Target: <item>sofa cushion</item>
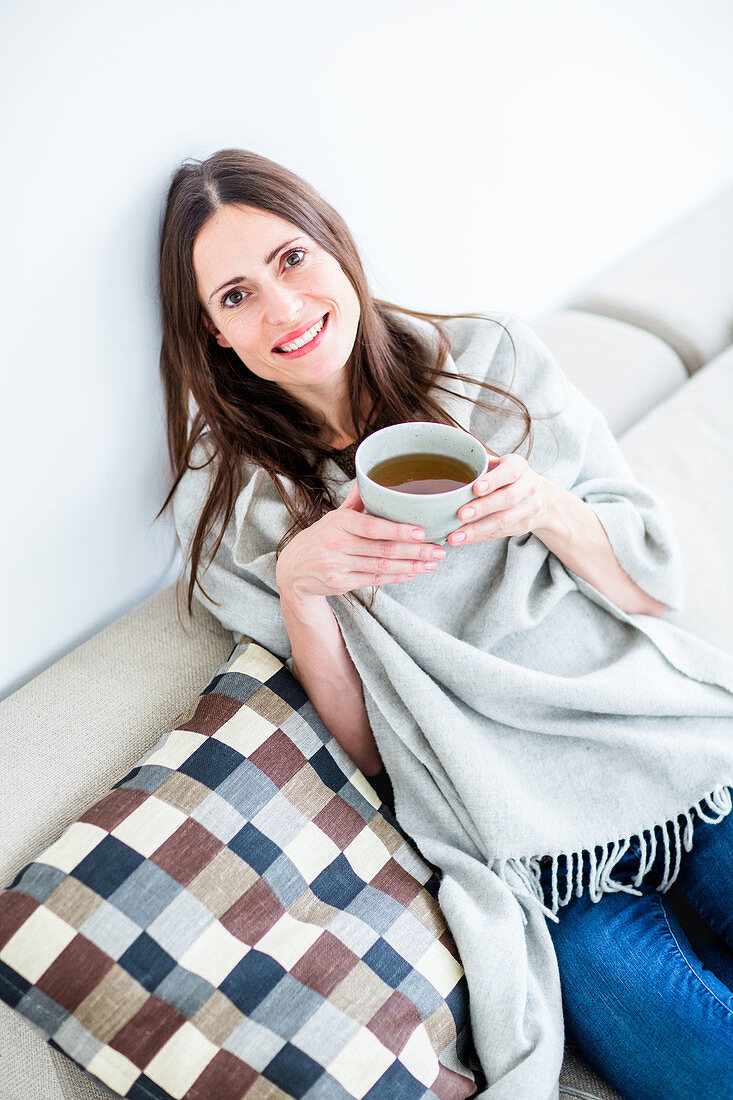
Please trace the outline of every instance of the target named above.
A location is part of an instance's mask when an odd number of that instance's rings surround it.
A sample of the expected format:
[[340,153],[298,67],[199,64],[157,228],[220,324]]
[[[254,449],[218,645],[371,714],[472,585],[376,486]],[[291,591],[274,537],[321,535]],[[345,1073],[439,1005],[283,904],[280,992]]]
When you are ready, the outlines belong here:
[[582,1100],[623,1100],[619,1093],[602,1078],[577,1054],[570,1044],[566,1043],[559,1086],[559,1099],[564,1100],[582,1098]]
[[194,617],[189,618],[180,593],[181,623],[178,618],[175,583],[156,593],[67,654],[0,703],[0,883],[8,881],[91,803],[104,795],[119,776],[126,773],[195,702],[214,669],[230,654],[234,639],[198,601],[194,601]]
[[[176,587],[174,583],[148,598],[53,664],[0,703],[0,884],[8,882],[40,851],[50,844],[86,807],[104,795],[163,735],[191,712],[212,672],[230,654],[234,639],[198,601],[194,601],[194,616],[189,618],[180,599],[181,621],[177,612]],[[0,1097],[27,1100],[63,1100],[47,1082],[56,1075],[66,1100],[102,1100],[110,1094],[52,1048],[0,1000]]]
[[2,997],[57,1047],[118,1094],[148,1100],[259,1095],[351,1097],[468,1096],[475,1092],[475,1057],[470,1038],[465,977],[436,899],[438,878],[405,837],[389,809],[323,725],[297,682],[279,659],[244,637],[204,690],[192,717],[165,736],[108,794],[85,812],[0,895],[0,989]]
[[620,448],[638,478],[667,503],[682,552],[685,585],[684,608],[666,614],[667,619],[733,654],[733,572],[730,567],[733,538],[733,436],[730,429],[733,412],[733,346],[695,374],[691,380],[621,437]]
[[664,342],[650,333],[618,320],[576,310],[560,310],[537,320],[532,326],[552,352],[563,371],[585,396],[603,412],[613,433],[618,436],[686,381],[688,374],[679,356]]
[[575,308],[606,315],[646,329],[660,337],[677,351],[691,374],[729,345],[733,328],[733,252],[729,243],[733,234],[733,188],[727,189],[694,211],[685,219],[640,248],[634,254],[587,283],[570,303]]

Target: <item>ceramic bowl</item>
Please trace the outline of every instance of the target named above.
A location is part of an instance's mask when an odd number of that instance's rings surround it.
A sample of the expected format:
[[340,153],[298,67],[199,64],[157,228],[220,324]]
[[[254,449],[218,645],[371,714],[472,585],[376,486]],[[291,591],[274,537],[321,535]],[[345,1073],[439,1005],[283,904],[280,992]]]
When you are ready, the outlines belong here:
[[[449,533],[463,526],[457,515],[459,509],[474,498],[472,487],[475,480],[489,468],[489,456],[482,443],[463,429],[432,422],[406,422],[378,430],[362,441],[355,453],[355,464],[358,487],[367,513],[398,522],[419,526],[425,530],[427,541],[445,544]],[[369,471],[383,460],[410,453],[427,453],[451,456],[469,464],[475,472],[473,479],[464,486],[448,491],[426,494],[405,492],[383,486],[370,479]]]

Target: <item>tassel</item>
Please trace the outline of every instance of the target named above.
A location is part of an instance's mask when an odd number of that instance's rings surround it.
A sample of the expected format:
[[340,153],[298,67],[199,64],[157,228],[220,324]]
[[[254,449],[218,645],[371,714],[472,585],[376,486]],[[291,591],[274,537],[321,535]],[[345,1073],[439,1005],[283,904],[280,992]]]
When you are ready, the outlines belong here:
[[669,866],[670,850],[669,845],[668,826],[664,828],[665,860],[665,864],[663,876],[660,883],[656,888],[657,892],[666,892],[674,882],[678,874],[681,865],[680,838],[679,832],[680,828],[678,819],[672,825],[673,830],[675,863],[671,871]]
[[598,893],[597,878],[597,863],[596,848],[594,847],[589,851],[590,860],[589,891],[592,901],[597,901],[600,897],[600,893]]
[[559,905],[563,906],[568,904],[572,895],[573,889],[573,865],[576,857],[574,853],[570,853],[569,860],[567,856],[565,857],[566,861],[566,889],[563,898],[559,900]]
[[577,868],[576,885],[575,896],[580,897],[583,891],[582,876],[584,860],[584,853],[577,853]]
[[639,836],[640,852],[639,867],[636,875],[633,881],[635,887],[639,886],[648,867],[648,843],[644,831]]
[[[703,821],[713,824],[718,823],[731,809],[731,794],[727,787],[723,786],[718,786],[711,794],[700,800],[694,807]],[[701,804],[707,801],[712,810],[709,816],[703,809]]]
[[[539,880],[539,876],[535,877],[531,872],[529,863],[533,861],[539,870],[539,859],[533,856],[530,862],[525,857],[518,859],[506,858],[497,862],[492,868],[516,898],[526,902],[528,895],[536,903],[547,918],[558,924],[559,919],[552,910],[547,907],[544,902],[544,897]],[[507,876],[507,871],[509,867],[525,886],[527,890],[522,890],[521,886],[511,882]],[[528,923],[526,915],[522,909],[521,913],[524,927]]]
[[[584,891],[583,876],[586,854],[588,858],[588,879],[587,888],[591,901],[598,902],[605,893],[624,892],[639,896],[642,881],[656,863],[659,841],[657,833],[659,829],[664,853],[664,864],[657,892],[667,892],[677,879],[682,865],[682,850],[689,852],[693,847],[694,813],[705,823],[718,824],[733,808],[733,800],[729,786],[721,785],[674,819],[642,831],[639,835],[639,864],[631,884],[616,881],[611,877],[617,865],[629,849],[633,838],[619,839],[587,849],[552,856],[550,869],[549,906],[545,903],[545,895],[542,884],[542,867],[539,856],[514,858],[508,857],[494,861],[489,865],[516,896],[526,900],[528,893],[547,917],[558,923],[558,910],[569,904],[573,896],[580,898]],[[559,886],[559,858],[565,861],[566,883],[561,897]],[[522,885],[506,878],[509,867]],[[527,921],[523,911],[522,915],[525,926]]]
[[657,887],[657,891],[663,891],[666,883],[669,877],[670,869],[669,865],[670,855],[669,832],[667,824],[662,826],[662,834],[664,850],[664,868],[662,878],[660,883]]
[[641,891],[629,884],[618,882],[610,877],[615,869],[616,865],[626,853],[630,846],[630,840],[615,842],[601,882],[601,889],[605,892],[625,892],[637,895],[641,895]]
[[656,835],[656,826],[649,830],[649,843],[644,842],[644,857],[634,882],[634,886],[639,886],[643,878],[655,862],[657,842]]
[[[610,876],[620,855],[621,842],[617,841],[612,843],[610,851],[608,852],[603,866],[603,870],[599,880],[599,887],[602,892],[613,892],[618,884],[613,883]],[[626,846],[627,848],[629,843],[627,840]]]
[[689,852],[692,846],[693,826],[693,822],[691,812],[688,811],[685,815],[686,820],[685,835],[684,833],[683,843],[685,850]]
[[556,913],[559,905],[558,884],[558,859],[553,859],[551,866],[551,910]]

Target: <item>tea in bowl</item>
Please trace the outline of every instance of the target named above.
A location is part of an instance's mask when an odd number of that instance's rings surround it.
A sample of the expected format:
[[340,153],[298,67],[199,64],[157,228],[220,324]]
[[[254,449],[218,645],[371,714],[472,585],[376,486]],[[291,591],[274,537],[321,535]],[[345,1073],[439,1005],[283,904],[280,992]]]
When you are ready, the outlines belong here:
[[462,525],[457,515],[459,509],[474,498],[472,484],[489,467],[489,456],[482,443],[463,429],[431,422],[406,422],[381,429],[368,436],[356,449],[355,464],[358,488],[367,513],[402,523],[414,524],[425,529],[426,541],[445,543],[448,535]]

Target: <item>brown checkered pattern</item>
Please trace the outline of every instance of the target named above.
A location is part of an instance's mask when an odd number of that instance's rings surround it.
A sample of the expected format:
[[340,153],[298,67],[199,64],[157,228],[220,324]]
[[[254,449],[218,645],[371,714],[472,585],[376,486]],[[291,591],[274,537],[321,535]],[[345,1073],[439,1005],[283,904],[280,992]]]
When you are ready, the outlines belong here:
[[469,1032],[466,984],[456,948],[437,904],[437,877],[402,832],[395,817],[326,729],[298,684],[279,659],[244,637],[204,691],[192,718],[165,736],[136,768],[22,872],[0,897],[0,995],[53,1043],[114,1092],[138,1100],[253,1100],[276,1097],[450,1100],[471,1096],[482,1083]]

